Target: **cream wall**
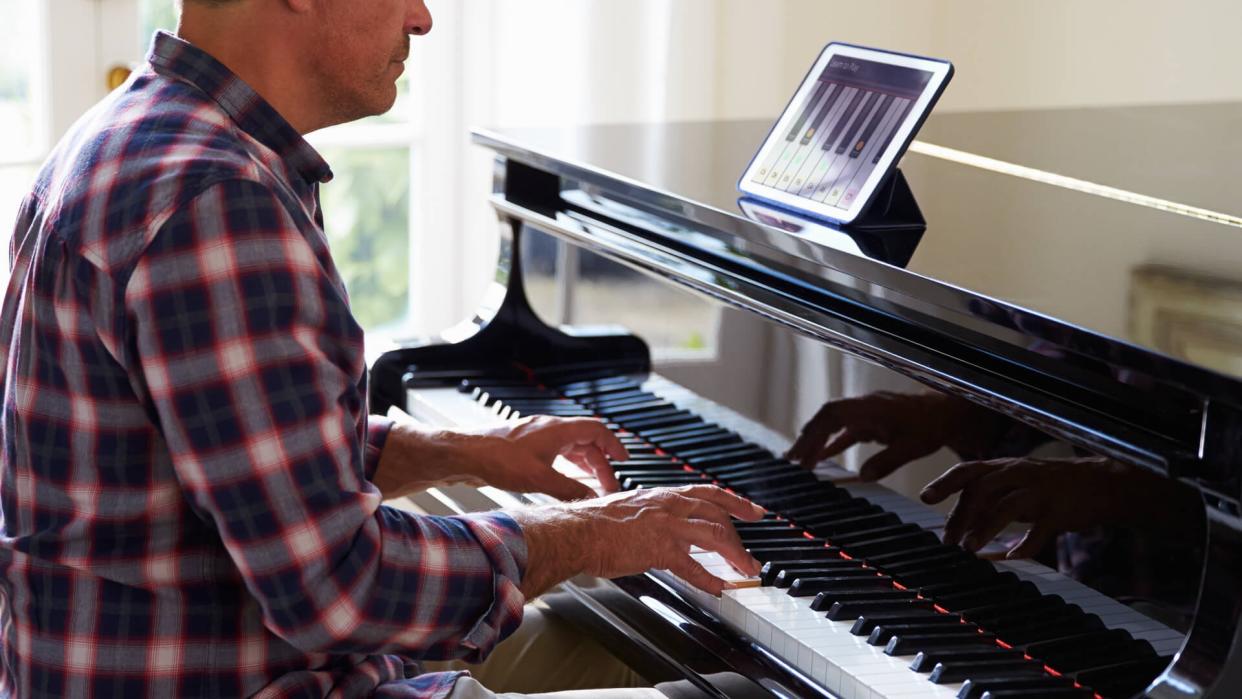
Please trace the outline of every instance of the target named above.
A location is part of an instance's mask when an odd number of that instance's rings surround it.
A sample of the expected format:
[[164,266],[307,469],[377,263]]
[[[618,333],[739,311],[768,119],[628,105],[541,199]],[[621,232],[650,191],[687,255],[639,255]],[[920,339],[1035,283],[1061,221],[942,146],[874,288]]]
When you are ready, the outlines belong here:
[[833,39],[949,58],[958,71],[939,109],[956,111],[1097,105],[1242,100],[1242,46],[1236,31],[1242,24],[1242,4],[1232,0],[1197,0],[1180,4],[1153,0],[939,0],[931,3],[906,0],[763,0],[717,0],[720,15],[716,18],[719,61],[716,111],[732,117],[768,117],[779,111],[822,45]]

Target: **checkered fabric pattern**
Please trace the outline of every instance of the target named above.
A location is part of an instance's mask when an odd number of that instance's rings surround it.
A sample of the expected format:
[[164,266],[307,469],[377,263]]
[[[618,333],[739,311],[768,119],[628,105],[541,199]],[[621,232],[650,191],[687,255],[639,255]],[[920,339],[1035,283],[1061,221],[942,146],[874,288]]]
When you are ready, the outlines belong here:
[[481,658],[520,622],[524,600],[518,589],[527,555],[517,523],[502,514],[455,518],[418,517],[385,506],[370,481],[390,425],[367,418],[363,333],[353,317],[323,234],[317,187],[332,176],[325,162],[276,111],[219,62],[174,36],[158,34],[145,67],[73,127],[53,153],[21,209],[10,255],[12,274],[0,318],[3,453],[0,457],[0,697],[201,697],[444,696],[457,674],[417,675],[417,659]]

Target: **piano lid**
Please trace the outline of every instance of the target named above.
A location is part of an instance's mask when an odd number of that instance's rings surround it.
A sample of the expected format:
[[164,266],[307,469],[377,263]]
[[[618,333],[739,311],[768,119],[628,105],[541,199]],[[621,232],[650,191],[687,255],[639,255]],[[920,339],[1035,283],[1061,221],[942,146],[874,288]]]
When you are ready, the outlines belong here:
[[[1209,432],[1208,402],[1228,406],[1227,421],[1235,420],[1242,398],[1242,204],[1228,197],[1229,183],[1242,183],[1239,147],[1231,139],[1242,104],[935,115],[901,165],[929,225],[902,268],[874,258],[876,246],[812,245],[770,221],[748,219],[741,206],[735,183],[770,127],[758,121],[594,126],[568,129],[479,132],[475,140],[507,157],[560,176],[566,201],[624,219],[627,208],[708,233],[748,260],[834,283],[844,279],[880,305],[892,303],[944,321],[943,327],[976,329],[1054,363],[1074,364],[1107,380],[1091,390],[1108,393],[1110,382],[1139,387],[1142,400],[1117,392],[1119,408],[1170,412],[1166,435],[1202,456],[1200,438]],[[1072,368],[1060,378],[1067,387],[1078,381]]]

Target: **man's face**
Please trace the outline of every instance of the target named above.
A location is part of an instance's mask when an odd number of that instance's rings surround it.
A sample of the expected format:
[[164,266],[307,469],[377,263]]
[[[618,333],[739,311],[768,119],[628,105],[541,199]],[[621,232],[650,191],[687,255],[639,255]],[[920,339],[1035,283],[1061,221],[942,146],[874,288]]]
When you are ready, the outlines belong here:
[[404,70],[403,63],[410,53],[410,34],[424,34],[431,29],[431,16],[423,0],[320,0],[320,30],[312,48],[305,58],[322,91],[325,105],[334,123],[341,123],[385,112],[391,108],[397,98],[396,82]]

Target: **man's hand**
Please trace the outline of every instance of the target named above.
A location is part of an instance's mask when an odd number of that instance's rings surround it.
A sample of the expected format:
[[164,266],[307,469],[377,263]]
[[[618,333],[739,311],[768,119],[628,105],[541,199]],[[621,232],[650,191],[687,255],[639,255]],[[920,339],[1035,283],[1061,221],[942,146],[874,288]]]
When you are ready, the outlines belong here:
[[883,391],[859,397],[829,402],[806,424],[787,457],[809,469],[859,443],[877,442],[887,447],[864,462],[859,473],[862,480],[873,481],[885,477],[907,463],[930,454],[945,446],[952,448],[961,456],[971,456],[992,442],[1008,423],[1004,417],[962,399],[945,394],[906,394]]
[[572,500],[597,496],[591,488],[556,471],[551,465],[559,454],[598,478],[605,492],[617,491],[618,485],[609,459],[623,460],[629,457],[621,443],[597,420],[589,418],[566,419],[539,416],[526,418],[489,429],[470,432],[432,431],[405,424],[393,425],[372,481],[388,500],[439,485],[454,484],[489,485],[517,492],[542,492],[562,500]]
[[587,486],[554,470],[552,464],[557,455],[562,456],[597,478],[606,493],[616,492],[619,488],[610,460],[622,461],[628,459],[628,453],[622,444],[599,420],[592,418],[559,418],[536,416],[523,419],[477,433],[481,439],[475,443],[471,457],[476,465],[473,471],[487,484],[515,492],[541,492],[563,500],[575,500],[596,497],[597,493]]
[[644,489],[619,493],[592,500],[512,512],[524,531],[528,548],[528,563],[521,590],[531,599],[559,582],[581,573],[610,578],[639,573],[652,568],[667,569],[693,585],[717,596],[728,585],[702,567],[688,554],[692,545],[719,553],[744,574],[757,575],[761,566],[745,549],[731,522],[731,517],[751,521],[762,518],[763,508],[717,487],[696,485],[676,488]]
[[1038,553],[1060,533],[1087,529],[1099,525],[1160,528],[1191,532],[1202,520],[1201,502],[1197,494],[1174,481],[1137,468],[1099,457],[1051,459],[1002,459],[961,463],[927,485],[920,496],[927,503],[939,503],[955,492],[961,493],[945,525],[944,540],[977,552],[1013,521],[1031,524],[1024,538],[1007,554],[1009,558],[1028,558]]

